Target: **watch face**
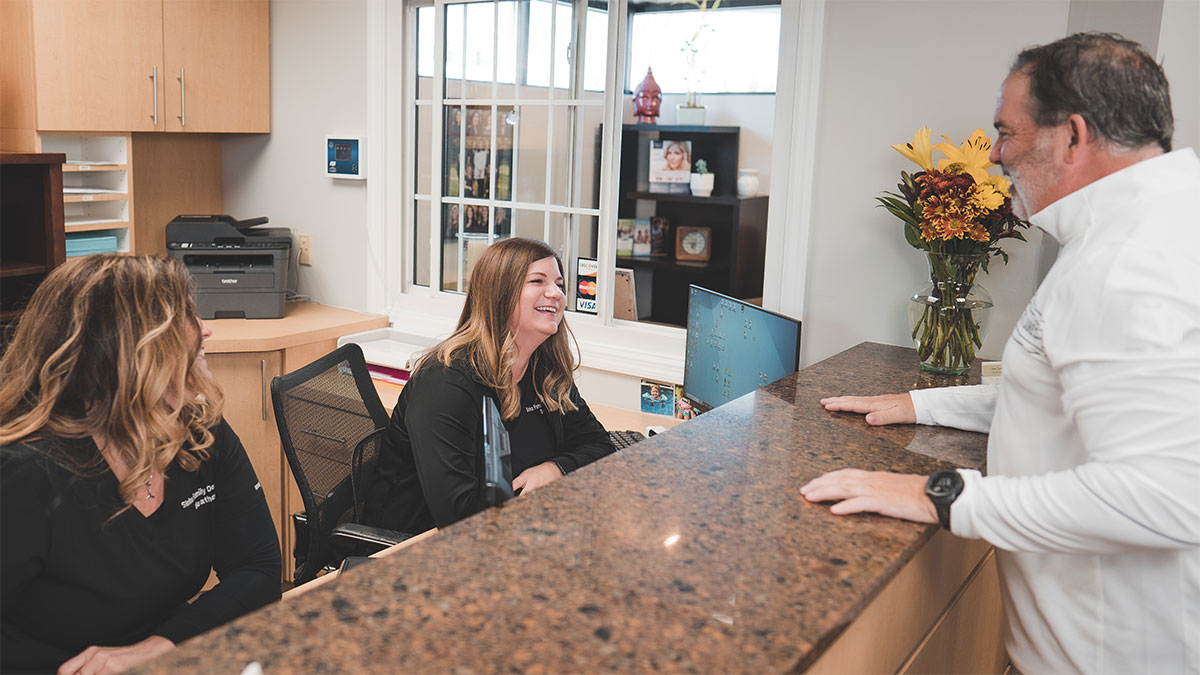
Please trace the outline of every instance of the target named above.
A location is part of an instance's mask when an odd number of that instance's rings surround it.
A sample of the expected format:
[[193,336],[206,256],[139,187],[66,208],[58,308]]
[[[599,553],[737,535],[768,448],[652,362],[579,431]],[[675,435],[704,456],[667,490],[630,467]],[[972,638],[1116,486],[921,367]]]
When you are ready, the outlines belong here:
[[706,247],[706,236],[701,232],[697,231],[693,231],[685,234],[682,240],[682,247],[684,251],[690,255],[699,255],[703,253]]
[[957,472],[951,471],[943,471],[933,475],[927,485],[927,493],[929,497],[933,499],[954,497],[961,490],[962,482],[961,476]]

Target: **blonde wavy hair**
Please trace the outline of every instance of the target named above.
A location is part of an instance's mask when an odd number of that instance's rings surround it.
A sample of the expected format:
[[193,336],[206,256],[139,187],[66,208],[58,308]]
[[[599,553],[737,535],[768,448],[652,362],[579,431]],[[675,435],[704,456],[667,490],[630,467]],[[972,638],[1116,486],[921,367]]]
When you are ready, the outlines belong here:
[[193,471],[208,458],[213,439],[210,428],[218,422],[224,399],[217,384],[205,369],[195,367],[201,339],[198,315],[191,296],[191,277],[180,260],[148,256],[113,255],[91,255],[73,259],[53,271],[36,290],[0,363],[0,446],[46,438],[54,441],[42,449],[53,461],[81,475],[105,470],[102,453],[79,452],[89,444],[61,442],[68,439],[104,438],[107,450],[121,458],[129,471],[118,487],[124,503],[131,505],[153,472],[162,473],[176,459],[184,470]]
[[[455,332],[432,349],[418,364],[418,370],[430,360],[435,359],[447,367],[456,360],[465,363],[480,381],[497,392],[501,416],[506,420],[516,418],[520,411],[520,394],[512,372],[518,351],[511,324],[530,264],[548,257],[554,257],[561,271],[565,269],[557,253],[542,241],[522,238],[508,238],[489,246],[477,262],[471,274],[467,297]],[[547,338],[533,353],[527,366],[535,374],[534,389],[547,409],[553,411],[574,411],[576,407],[570,398],[576,362],[572,344],[577,345],[564,317],[555,334]]]

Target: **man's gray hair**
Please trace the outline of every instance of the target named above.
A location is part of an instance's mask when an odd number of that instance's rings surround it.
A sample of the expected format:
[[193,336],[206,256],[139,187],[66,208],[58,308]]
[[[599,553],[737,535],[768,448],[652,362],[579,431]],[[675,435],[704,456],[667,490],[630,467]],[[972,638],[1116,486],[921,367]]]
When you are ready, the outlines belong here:
[[1112,33],[1078,33],[1048,44],[1026,49],[1016,57],[1010,73],[1023,72],[1029,77],[1033,119],[1040,127],[1061,124],[1071,114],[1081,114],[1092,133],[1122,149],[1135,149],[1156,143],[1165,152],[1170,151],[1173,131],[1173,119],[1168,83],[1162,68],[1139,44]]

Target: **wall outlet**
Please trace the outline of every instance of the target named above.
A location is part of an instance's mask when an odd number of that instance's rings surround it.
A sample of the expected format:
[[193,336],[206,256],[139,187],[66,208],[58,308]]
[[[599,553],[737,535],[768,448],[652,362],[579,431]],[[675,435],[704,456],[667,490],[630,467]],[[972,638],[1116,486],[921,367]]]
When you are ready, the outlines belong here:
[[298,263],[301,265],[312,266],[312,236],[309,234],[298,234]]

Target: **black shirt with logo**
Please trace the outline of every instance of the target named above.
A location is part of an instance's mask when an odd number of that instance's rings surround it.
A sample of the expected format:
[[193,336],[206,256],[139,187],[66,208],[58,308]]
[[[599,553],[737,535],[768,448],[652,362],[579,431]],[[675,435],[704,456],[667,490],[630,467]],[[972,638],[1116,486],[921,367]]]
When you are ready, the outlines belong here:
[[[0,447],[0,606],[2,610],[1,670],[8,671],[52,670],[90,645],[125,646],[157,634],[178,643],[279,598],[281,561],[278,539],[265,498],[241,442],[224,420],[213,429],[214,440],[209,459],[191,473],[174,464],[167,469],[163,503],[148,517],[131,507],[113,517],[122,507],[116,477],[103,465],[83,477],[59,465],[50,456],[67,447],[72,456],[99,456],[92,441],[41,441]],[[210,569],[218,572],[219,584],[188,604],[208,580]]]
[[[377,474],[369,484],[364,514],[368,524],[410,534],[448,525],[482,510],[485,506],[480,489],[483,466],[481,421],[483,398],[497,396],[491,388],[477,380],[468,366],[459,362],[448,367],[433,359],[420,366],[402,392],[392,414],[379,459]],[[519,384],[523,409],[517,418],[506,423],[510,436],[512,470],[514,478],[527,468],[551,460],[563,471],[568,473],[615,451],[607,433],[574,387],[569,394],[576,410],[550,412],[538,398],[532,383],[544,374],[531,362],[528,375]]]

